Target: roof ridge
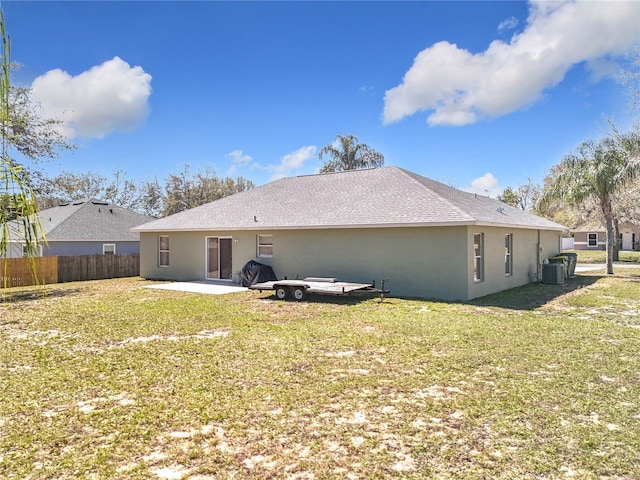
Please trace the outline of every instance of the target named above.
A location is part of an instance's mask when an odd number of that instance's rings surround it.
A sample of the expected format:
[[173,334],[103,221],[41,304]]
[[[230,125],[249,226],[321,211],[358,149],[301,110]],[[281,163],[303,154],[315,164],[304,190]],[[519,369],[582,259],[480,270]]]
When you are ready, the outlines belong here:
[[307,174],[302,174],[293,176],[283,177],[267,183],[260,186],[267,185],[274,182],[282,180],[296,178],[313,177],[334,175],[345,174],[352,174],[358,172],[377,170],[381,170],[390,168],[394,168],[394,166],[384,166],[378,167],[357,168],[344,170],[323,172],[318,171],[318,172]]
[[408,171],[400,167],[393,166],[388,168],[394,168],[398,170],[412,181],[418,184],[422,188],[427,190],[438,197],[438,199],[445,203],[462,215],[474,220],[478,220],[476,218],[453,203],[448,199],[444,197],[414,177],[418,176],[430,182],[436,183],[448,189],[455,190],[456,193],[461,191],[448,186],[440,182],[438,182],[429,178],[413,172]]

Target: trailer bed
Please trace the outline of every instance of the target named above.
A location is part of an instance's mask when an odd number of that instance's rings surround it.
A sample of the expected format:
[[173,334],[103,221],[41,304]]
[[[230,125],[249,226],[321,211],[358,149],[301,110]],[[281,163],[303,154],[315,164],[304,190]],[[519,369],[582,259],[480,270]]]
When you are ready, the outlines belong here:
[[288,280],[288,279],[259,283],[249,286],[250,289],[262,291],[265,290],[276,290],[276,296],[280,299],[289,299],[300,300],[307,294],[333,295],[338,296],[357,294],[375,294],[380,295],[381,299],[390,292],[384,289],[384,281],[382,289],[376,288],[373,284],[369,284],[339,281],[334,278],[325,278],[309,277],[302,280]]

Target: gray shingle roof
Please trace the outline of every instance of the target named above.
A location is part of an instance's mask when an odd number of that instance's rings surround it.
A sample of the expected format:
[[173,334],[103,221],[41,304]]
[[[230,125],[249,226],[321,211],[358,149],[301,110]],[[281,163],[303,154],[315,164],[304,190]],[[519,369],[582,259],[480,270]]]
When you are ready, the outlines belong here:
[[139,234],[131,231],[131,228],[150,221],[153,217],[137,213],[109,203],[93,199],[83,199],[40,211],[39,216],[43,230],[48,241],[139,241]]
[[249,230],[312,228],[340,228],[453,225],[490,225],[540,229],[565,230],[563,226],[487,197],[464,192],[397,167],[382,168],[284,178],[262,186],[226,197],[207,204],[141,225],[133,230],[138,232],[155,231]]

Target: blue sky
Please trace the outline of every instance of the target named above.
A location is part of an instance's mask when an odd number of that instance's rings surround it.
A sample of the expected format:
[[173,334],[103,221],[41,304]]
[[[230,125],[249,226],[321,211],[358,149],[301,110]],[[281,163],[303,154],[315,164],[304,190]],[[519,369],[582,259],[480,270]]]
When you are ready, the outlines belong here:
[[210,167],[220,176],[244,176],[259,185],[280,177],[314,173],[322,165],[317,152],[339,134],[352,134],[384,155],[386,165],[395,165],[463,189],[496,195],[505,187],[543,181],[545,173],[583,140],[602,137],[608,130],[605,115],[624,130],[632,124],[628,95],[615,78],[627,52],[640,43],[640,2],[62,2],[5,2],[1,3],[12,44],[12,58],[23,65],[13,81],[33,88],[33,95],[48,116],[64,120],[63,131],[79,148],[39,167],[54,175],[63,170],[78,172],[94,171],[106,176],[123,169],[131,179],[150,180],[181,171],[185,163],[194,171]]

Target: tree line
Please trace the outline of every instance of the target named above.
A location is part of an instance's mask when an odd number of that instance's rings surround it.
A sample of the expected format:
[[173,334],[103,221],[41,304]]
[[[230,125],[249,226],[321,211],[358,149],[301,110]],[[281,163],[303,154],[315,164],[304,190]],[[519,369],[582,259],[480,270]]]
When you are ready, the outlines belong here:
[[126,171],[118,170],[108,177],[91,171],[80,173],[64,171],[50,178],[40,174],[33,184],[39,210],[53,207],[65,202],[83,198],[94,198],[112,203],[124,208],[155,217],[167,216],[239,192],[256,187],[253,182],[242,177],[218,177],[213,169],[207,168],[193,172],[189,164],[185,164],[180,172],[169,174],[161,183],[158,179],[139,181],[129,178]]

